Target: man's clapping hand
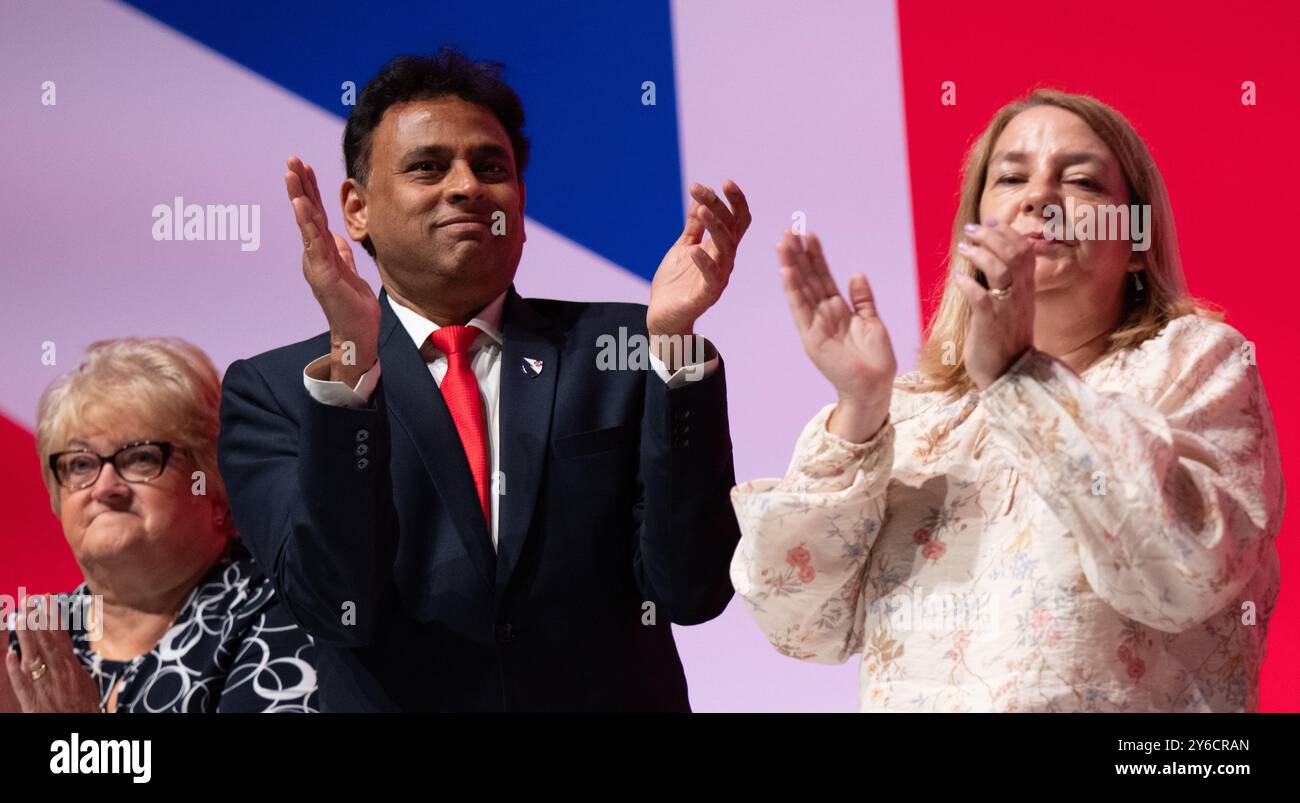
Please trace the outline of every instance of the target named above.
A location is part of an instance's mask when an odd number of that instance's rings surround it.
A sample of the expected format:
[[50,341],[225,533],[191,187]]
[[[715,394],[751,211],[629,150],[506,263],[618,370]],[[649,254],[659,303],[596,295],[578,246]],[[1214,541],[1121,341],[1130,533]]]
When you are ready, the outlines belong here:
[[358,275],[350,245],[343,236],[331,233],[313,169],[295,156],[288,160],[285,184],[303,240],[303,273],[325,315],[330,331],[330,380],[343,382],[350,387],[376,362],[380,312],[377,296],[368,283]]

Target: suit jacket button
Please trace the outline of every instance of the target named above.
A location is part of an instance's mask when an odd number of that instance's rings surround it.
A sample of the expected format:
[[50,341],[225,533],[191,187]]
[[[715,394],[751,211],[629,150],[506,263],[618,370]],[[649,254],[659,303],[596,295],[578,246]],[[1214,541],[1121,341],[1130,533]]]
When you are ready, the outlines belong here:
[[363,471],[369,464],[368,458],[362,457],[356,461],[355,465],[356,471]]
[[354,450],[354,454],[358,457],[365,455],[368,451],[368,446],[363,443],[358,443]]
[[360,442],[366,441],[369,437],[369,431],[365,429],[358,429],[355,434],[355,441]]
[[507,645],[512,643],[516,640],[516,635],[511,624],[507,623],[496,626],[496,640],[499,645]]

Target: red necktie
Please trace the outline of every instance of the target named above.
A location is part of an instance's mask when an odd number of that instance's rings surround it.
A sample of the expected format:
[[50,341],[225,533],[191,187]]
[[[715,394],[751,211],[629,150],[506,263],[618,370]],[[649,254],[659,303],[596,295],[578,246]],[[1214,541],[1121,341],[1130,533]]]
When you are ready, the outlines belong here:
[[434,331],[430,336],[431,344],[448,357],[448,369],[439,388],[453,419],[462,443],[476,487],[484,516],[490,532],[491,520],[489,496],[487,443],[484,413],[476,377],[471,368],[470,348],[482,331],[475,326],[449,325]]

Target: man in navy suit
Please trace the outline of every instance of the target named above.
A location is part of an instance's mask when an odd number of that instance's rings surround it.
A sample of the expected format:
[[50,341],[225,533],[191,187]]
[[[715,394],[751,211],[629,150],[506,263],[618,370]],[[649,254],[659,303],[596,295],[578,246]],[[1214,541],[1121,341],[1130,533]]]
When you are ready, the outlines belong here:
[[[685,226],[652,281],[649,305],[522,299],[512,285],[524,243],[526,141],[520,100],[491,66],[446,49],[432,58],[396,58],[366,86],[348,119],[343,143],[348,176],[340,192],[346,231],[375,258],[384,287],[378,297],[357,273],[348,242],[330,231],[313,170],[294,158],[284,179],[305,244],[303,272],[328,321],[328,333],[233,364],[224,379],[219,460],[242,539],[272,577],[290,612],[316,638],[323,710],[689,710],[687,686],[670,625],[702,623],[721,614],[733,594],[727,569],[740,534],[728,496],[734,480],[722,358],[692,328],[726,287],[738,242],[751,221],[744,195],[732,181],[723,186],[727,201],[695,184]],[[646,371],[633,354],[610,360],[610,344],[638,344],[649,339]]]

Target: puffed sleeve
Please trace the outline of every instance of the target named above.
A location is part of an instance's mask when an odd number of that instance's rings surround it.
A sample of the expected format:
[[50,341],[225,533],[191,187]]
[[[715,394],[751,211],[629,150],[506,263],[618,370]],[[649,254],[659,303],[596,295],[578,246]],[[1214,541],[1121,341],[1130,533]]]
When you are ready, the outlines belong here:
[[855,444],[825,430],[833,404],[822,409],[803,430],[784,479],[758,479],[738,485],[730,493],[742,534],[729,571],[734,587],[773,646],[786,656],[823,663],[842,663],[861,650],[863,617],[858,604],[865,561],[884,521],[887,488],[893,464],[894,425],[891,417],[867,443]]
[[1285,504],[1276,435],[1269,407],[1252,355],[1240,333],[1226,325],[1187,315],[1168,324],[1166,330],[1134,351],[1120,392],[1095,390],[1061,362],[1032,348],[981,394],[992,438],[1074,537],[1085,576],[1095,593],[1123,615],[1164,632],[1182,632],[1232,604],[1273,548]]

